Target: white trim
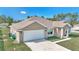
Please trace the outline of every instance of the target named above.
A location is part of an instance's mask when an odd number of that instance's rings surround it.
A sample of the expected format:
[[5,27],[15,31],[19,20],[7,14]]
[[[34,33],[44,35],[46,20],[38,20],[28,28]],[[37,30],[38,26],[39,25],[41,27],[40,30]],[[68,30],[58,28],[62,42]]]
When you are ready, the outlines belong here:
[[67,29],[66,37],[70,36],[69,35],[69,30]]
[[53,36],[55,32],[54,33],[54,28],[53,31]]
[[63,28],[61,28],[61,32],[60,35],[61,33],[61,38],[63,38]]

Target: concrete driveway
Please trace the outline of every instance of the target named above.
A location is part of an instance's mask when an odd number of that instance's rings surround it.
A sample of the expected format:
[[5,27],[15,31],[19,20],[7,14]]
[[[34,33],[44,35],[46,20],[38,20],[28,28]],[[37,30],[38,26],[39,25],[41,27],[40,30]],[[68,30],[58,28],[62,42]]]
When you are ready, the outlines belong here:
[[32,49],[32,51],[71,51],[55,43],[51,42],[47,40],[36,40],[38,41],[25,42],[26,45]]

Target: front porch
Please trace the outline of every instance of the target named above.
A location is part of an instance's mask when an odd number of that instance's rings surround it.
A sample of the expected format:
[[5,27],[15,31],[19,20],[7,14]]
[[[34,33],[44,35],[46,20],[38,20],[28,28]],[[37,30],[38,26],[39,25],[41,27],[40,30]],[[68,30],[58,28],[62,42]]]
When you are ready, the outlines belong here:
[[47,32],[48,37],[50,37],[54,36],[58,37],[62,39],[63,38],[68,38],[69,34],[69,29],[67,28],[62,27],[60,28],[48,29]]

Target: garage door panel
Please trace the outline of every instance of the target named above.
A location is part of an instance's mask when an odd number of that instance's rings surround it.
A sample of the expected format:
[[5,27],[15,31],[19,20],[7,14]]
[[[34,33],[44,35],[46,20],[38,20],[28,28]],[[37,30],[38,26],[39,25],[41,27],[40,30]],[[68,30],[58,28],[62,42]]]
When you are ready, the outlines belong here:
[[32,30],[28,31],[24,31],[24,41],[28,41],[33,40],[41,39],[45,37],[44,30]]

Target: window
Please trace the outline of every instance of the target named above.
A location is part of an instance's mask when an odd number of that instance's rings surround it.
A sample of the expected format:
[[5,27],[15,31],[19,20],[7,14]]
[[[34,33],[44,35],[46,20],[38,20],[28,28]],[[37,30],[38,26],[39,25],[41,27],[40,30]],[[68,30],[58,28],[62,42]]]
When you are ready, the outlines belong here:
[[52,32],[48,32],[48,34],[52,34]]
[[53,34],[53,31],[52,30],[48,30],[48,34]]

